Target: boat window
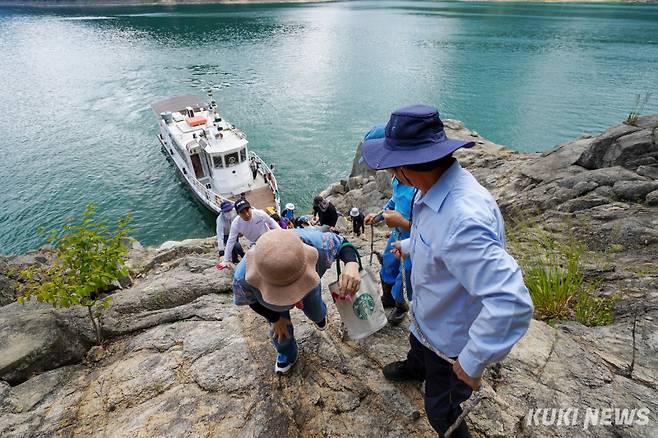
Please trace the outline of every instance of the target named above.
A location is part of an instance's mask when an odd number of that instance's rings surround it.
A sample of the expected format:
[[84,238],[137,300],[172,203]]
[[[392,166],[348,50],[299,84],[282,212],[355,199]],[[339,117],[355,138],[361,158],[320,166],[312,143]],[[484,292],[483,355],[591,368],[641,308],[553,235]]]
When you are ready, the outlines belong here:
[[222,156],[216,155],[218,156],[212,156],[213,164],[214,167],[216,168],[220,168],[224,167],[223,164],[222,160]]
[[247,157],[247,152],[245,147],[244,149],[240,150],[240,162],[242,162],[246,161]]
[[225,160],[227,168],[228,167],[234,166],[239,164],[239,159],[238,152],[236,152],[225,155]]

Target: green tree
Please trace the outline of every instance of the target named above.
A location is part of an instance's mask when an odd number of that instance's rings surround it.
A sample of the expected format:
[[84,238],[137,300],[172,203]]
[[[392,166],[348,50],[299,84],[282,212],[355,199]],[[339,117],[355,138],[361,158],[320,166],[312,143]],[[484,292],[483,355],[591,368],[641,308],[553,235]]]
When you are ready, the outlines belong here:
[[127,226],[131,219],[131,214],[121,218],[114,229],[109,228],[106,221],[96,220],[94,216],[97,206],[89,203],[80,218],[70,218],[60,230],[40,231],[48,236],[48,240],[56,249],[56,257],[54,263],[47,267],[32,266],[20,272],[18,302],[22,304],[34,297],[39,302],[49,303],[55,307],[67,308],[73,305],[86,306],[99,346],[102,341],[101,327],[99,317],[101,310],[108,307],[111,297],[102,295],[113,282],[129,274],[125,264],[124,257],[129,249],[121,242],[128,234]]

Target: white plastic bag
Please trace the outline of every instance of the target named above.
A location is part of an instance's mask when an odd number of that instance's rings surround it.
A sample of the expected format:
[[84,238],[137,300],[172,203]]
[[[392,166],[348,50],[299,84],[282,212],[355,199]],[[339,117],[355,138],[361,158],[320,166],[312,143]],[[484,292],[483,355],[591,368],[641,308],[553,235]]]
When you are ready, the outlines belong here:
[[[343,300],[339,296],[339,290],[338,281],[330,284],[329,288],[342,321],[345,324],[349,338],[353,340],[360,340],[376,332],[382,328],[387,324],[387,319],[384,311],[379,292],[379,286],[373,273],[369,268],[363,268],[361,262],[360,256],[358,256],[359,261],[361,282],[359,289],[354,296]],[[337,266],[338,278],[340,277],[340,261],[336,259]]]

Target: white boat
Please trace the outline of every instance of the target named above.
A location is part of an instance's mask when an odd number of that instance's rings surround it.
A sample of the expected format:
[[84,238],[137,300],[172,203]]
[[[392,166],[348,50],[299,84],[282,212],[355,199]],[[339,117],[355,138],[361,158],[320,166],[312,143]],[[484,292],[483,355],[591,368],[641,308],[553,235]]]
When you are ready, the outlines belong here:
[[205,104],[195,96],[178,96],[153,103],[151,107],[159,121],[160,128],[159,141],[193,195],[208,209],[218,215],[222,200],[228,199],[234,202],[244,196],[252,206],[261,209],[272,207],[280,214],[280,200],[277,182],[271,167],[252,151],[248,150],[248,142],[245,134],[220,116],[211,91],[208,91],[209,101]]

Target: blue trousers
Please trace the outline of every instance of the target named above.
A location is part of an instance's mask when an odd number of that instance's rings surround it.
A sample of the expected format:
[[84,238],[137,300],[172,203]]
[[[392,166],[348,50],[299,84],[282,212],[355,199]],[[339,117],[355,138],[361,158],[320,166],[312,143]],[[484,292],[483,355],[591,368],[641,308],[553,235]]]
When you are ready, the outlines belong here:
[[[322,319],[326,317],[327,311],[326,306],[321,297],[321,285],[318,285],[315,289],[308,294],[302,299],[303,307],[303,311],[308,318],[315,323],[319,323]],[[298,347],[294,335],[294,329],[292,323],[288,327],[289,337],[280,342],[270,329],[270,337],[277,352],[277,362],[292,362],[297,359],[298,351]],[[280,312],[280,316],[290,320],[290,310]]]
[[[402,269],[401,262],[391,253],[392,243],[397,241],[398,231],[394,229],[387,242],[383,255],[383,261],[380,273],[382,281],[392,286],[391,293],[396,302],[401,303],[405,301],[403,290]],[[412,266],[410,257],[405,257],[405,262],[404,266],[406,278],[407,298],[410,302],[412,299],[411,272]],[[410,233],[407,231],[400,233],[400,240],[408,238]]]

